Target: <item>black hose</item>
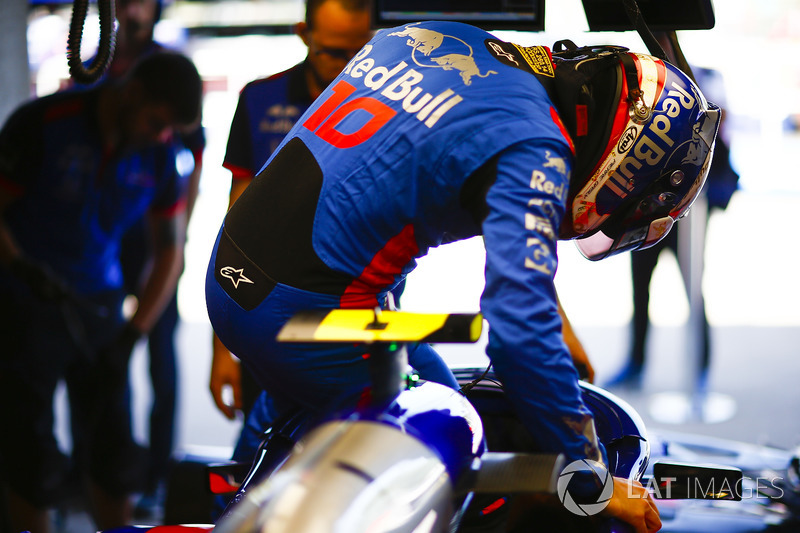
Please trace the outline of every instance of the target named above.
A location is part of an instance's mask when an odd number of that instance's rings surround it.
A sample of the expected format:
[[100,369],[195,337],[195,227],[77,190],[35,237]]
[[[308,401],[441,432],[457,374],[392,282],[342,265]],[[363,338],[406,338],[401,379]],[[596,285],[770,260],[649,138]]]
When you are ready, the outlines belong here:
[[668,60],[667,55],[662,47],[646,23],[636,0],[622,0],[626,13],[630,21],[634,26],[650,52],[651,55],[663,60]]
[[680,69],[696,83],[696,79],[690,66],[684,55],[679,43],[676,32],[674,30],[667,33],[667,36],[671,45],[673,54],[673,59],[676,66]]
[[114,27],[115,15],[115,0],[98,0],[100,33],[98,51],[87,70],[81,59],[81,46],[83,29],[88,9],[89,0],[74,0],[68,43],[67,55],[70,75],[80,84],[91,84],[97,81],[104,73],[112,59],[115,45]]
[[660,59],[671,62],[687,75],[691,79],[696,82],[694,75],[690,66],[684,55],[677,38],[677,34],[675,30],[665,31],[664,35],[667,39],[671,50],[668,54],[657,38],[647,25],[637,4],[636,0],[622,0],[629,19],[646,45],[651,54]]

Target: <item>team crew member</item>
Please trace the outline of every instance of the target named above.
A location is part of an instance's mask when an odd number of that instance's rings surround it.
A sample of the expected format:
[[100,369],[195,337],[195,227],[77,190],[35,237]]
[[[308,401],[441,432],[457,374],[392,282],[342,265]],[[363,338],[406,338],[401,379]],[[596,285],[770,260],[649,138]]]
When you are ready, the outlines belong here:
[[[250,367],[280,413],[298,407],[318,414],[344,393],[354,398],[369,382],[366,363],[352,347],[283,345],[274,340],[279,329],[294,313],[311,308],[369,308],[385,304],[386,295],[433,245],[483,234],[486,248],[486,284],[480,307],[490,326],[487,353],[521,419],[544,451],[563,452],[569,460],[588,458],[604,461],[590,413],[581,401],[577,374],[564,341],[554,285],[558,238],[577,238],[583,253],[593,260],[658,242],[691,204],[705,180],[720,113],[680,71],[656,59],[614,48],[576,50],[562,43],[553,57],[545,47],[522,48],[473,27],[456,23],[428,22],[382,31],[360,51],[299,121],[262,171],[225,217],[209,266],[206,291],[210,319],[220,339]],[[660,528],[657,509],[641,485],[615,478],[615,493],[605,512],[633,524],[639,532]],[[423,378],[449,384],[439,357],[423,344],[408,357]]]
[[[175,334],[180,319],[176,290],[146,338],[149,358],[149,375],[152,387],[152,400],[149,417],[147,474],[144,491],[135,508],[137,518],[149,518],[161,503],[174,447],[175,427],[178,390],[178,361],[175,342]],[[168,47],[155,40],[155,28],[163,12],[163,0],[117,0],[115,11],[117,22],[113,57],[103,77],[94,85],[123,78],[140,59],[156,52],[171,51]],[[152,261],[150,232],[147,221],[143,219],[126,232],[121,248],[121,264],[127,292],[138,297]],[[188,176],[186,207],[186,221],[188,225],[199,190],[205,139],[203,128],[198,120],[197,127],[173,137],[179,170]]]
[[[136,518],[148,518],[163,502],[165,488],[174,449],[179,376],[178,358],[175,335],[180,320],[176,288],[161,315],[147,337],[150,382],[152,386],[152,401],[149,414],[148,439],[148,456],[144,491],[135,508]],[[170,50],[155,39],[154,32],[163,10],[163,0],[118,0],[116,11],[118,23],[114,56],[107,72],[107,79],[121,79],[138,60],[150,54]],[[121,261],[127,291],[139,297],[153,257],[152,245],[146,221],[142,221],[127,232],[122,243]],[[174,136],[177,169],[187,175],[186,220],[187,226],[199,191],[203,154],[206,142],[203,129],[198,120],[197,127]]]
[[[21,106],[0,131],[0,333],[5,345],[0,355],[0,424],[4,429],[0,450],[13,530],[49,531],[47,508],[57,501],[68,465],[53,435],[53,396],[58,380],[65,379],[69,387],[74,456],[88,481],[97,527],[105,529],[129,523],[131,512],[129,494],[136,488],[141,474],[132,439],[126,392],[128,358],[135,341],[153,326],[174,289],[182,265],[186,184],[175,168],[174,144],[163,141],[175,130],[196,125],[200,112],[201,80],[191,61],[174,52],[148,55],[124,80],[87,90],[58,93]],[[126,230],[147,214],[151,218],[155,248],[154,266],[144,286],[136,312],[127,323],[122,316],[123,283],[119,255],[121,239]]]

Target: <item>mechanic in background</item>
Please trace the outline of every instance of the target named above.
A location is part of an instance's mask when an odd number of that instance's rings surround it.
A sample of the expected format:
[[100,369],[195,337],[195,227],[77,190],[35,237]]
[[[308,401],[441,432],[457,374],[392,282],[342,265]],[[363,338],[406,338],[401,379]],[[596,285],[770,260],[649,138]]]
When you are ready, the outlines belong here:
[[[166,483],[174,447],[178,390],[178,362],[175,337],[179,318],[177,289],[172,295],[158,320],[147,336],[149,363],[148,369],[152,387],[152,402],[149,416],[146,478],[143,493],[135,508],[137,517],[152,519],[163,506]],[[163,0],[116,0],[117,29],[114,56],[102,80],[116,80],[123,77],[139,59],[170,48],[155,40],[154,32],[163,10]],[[121,260],[126,291],[139,298],[154,257],[147,220],[142,219],[125,233],[122,243]],[[177,132],[173,139],[177,170],[188,177],[186,208],[186,224],[188,225],[198,193],[205,139],[202,127],[198,121],[197,127],[185,132]]]
[[[642,386],[647,350],[647,340],[650,327],[649,311],[651,278],[663,251],[668,248],[679,261],[679,231],[690,231],[687,221],[676,225],[666,238],[651,248],[630,253],[632,287],[633,311],[629,357],[621,369],[604,386],[637,389]],[[713,211],[724,211],[738,187],[739,175],[731,164],[729,145],[729,140],[726,135],[725,120],[726,97],[722,75],[716,70],[698,67],[692,67],[696,82],[706,95],[722,109],[723,113],[715,149],[715,156],[710,167],[704,194],[707,201],[706,213],[697,213],[693,216],[706,216],[706,225]],[[706,389],[712,349],[711,344],[710,326],[707,320],[703,295],[701,290],[699,296],[699,312],[702,322],[700,332],[700,351],[696,369],[692,369],[691,375],[697,377],[696,385],[701,393]],[[659,41],[671,58],[674,54],[671,42],[659,31]],[[685,290],[689,290],[687,276],[691,275],[681,269]],[[702,271],[699,276],[702,280]],[[681,230],[683,224],[687,225]]]
[[[18,108],[0,132],[0,337],[5,344],[0,354],[0,427],[4,428],[0,452],[8,509],[14,531],[49,532],[48,509],[58,501],[70,460],[61,453],[53,433],[53,395],[58,381],[65,380],[71,392],[70,413],[78,457],[71,458],[82,465],[97,527],[103,529],[130,523],[132,507],[129,494],[140,488],[142,468],[132,437],[127,391],[129,355],[136,341],[152,329],[175,288],[182,264],[186,209],[186,180],[175,169],[175,145],[168,140],[173,133],[197,127],[202,97],[201,79],[191,61],[178,53],[157,52],[146,57],[123,79],[86,90],[62,92],[34,100]],[[127,322],[120,306],[125,296],[119,254],[123,234],[146,215],[151,224],[155,258],[136,310]]]

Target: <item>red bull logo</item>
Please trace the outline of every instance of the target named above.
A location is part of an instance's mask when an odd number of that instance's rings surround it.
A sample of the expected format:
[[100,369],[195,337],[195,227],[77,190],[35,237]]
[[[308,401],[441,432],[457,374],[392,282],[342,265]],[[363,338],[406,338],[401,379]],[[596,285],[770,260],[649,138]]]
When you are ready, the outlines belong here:
[[682,108],[689,110],[695,106],[696,99],[683,88],[673,82],[672,87],[667,93],[668,97],[661,102],[660,114],[656,115],[649,126],[643,133],[633,149],[633,153],[626,157],[619,166],[619,172],[611,177],[625,188],[629,188],[629,182],[632,178],[633,174],[632,168],[637,170],[641,169],[643,165],[654,166],[660,162],[666,153],[667,149],[673,146],[674,141],[669,135],[672,125],[671,119],[679,116]]
[[552,195],[562,201],[566,200],[567,194],[567,183],[562,183],[557,185],[552,182],[544,172],[538,170],[534,170],[531,175],[530,188],[537,191],[550,195]]
[[546,161],[543,166],[546,168],[553,168],[559,173],[563,175],[567,175],[567,164],[564,158],[557,157],[553,157],[550,151],[545,151],[545,155]]
[[429,56],[434,51],[444,42],[444,35],[438,32],[422,28],[414,27],[414,25],[410,25],[405,27],[403,31],[389,34],[390,36],[409,37],[406,44],[425,56]]
[[[471,85],[473,77],[485,78],[498,72],[491,70],[481,73],[479,67],[475,61],[472,47],[462,39],[431,30],[417,27],[413,24],[405,27],[402,31],[389,33],[389,36],[402,37],[408,37],[406,44],[412,48],[411,58],[419,67],[428,68],[441,68],[447,71],[454,70],[458,71],[464,84]],[[440,53],[439,49],[443,47],[447,41],[448,50],[453,48],[460,49],[458,52]],[[430,60],[421,61],[417,58],[416,51]]]

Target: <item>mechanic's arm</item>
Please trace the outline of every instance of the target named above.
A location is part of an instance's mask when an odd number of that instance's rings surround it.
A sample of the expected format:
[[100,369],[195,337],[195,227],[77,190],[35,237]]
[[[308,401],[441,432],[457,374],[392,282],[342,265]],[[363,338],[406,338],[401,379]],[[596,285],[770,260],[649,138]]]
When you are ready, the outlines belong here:
[[[213,338],[213,350],[211,372],[209,387],[216,406],[227,419],[235,419],[237,411],[241,411],[243,404],[243,394],[241,384],[241,364],[224,345],[214,333]],[[231,403],[226,403],[224,392],[227,388],[231,390]]]
[[[247,103],[248,91],[246,87],[240,92],[239,99],[231,124],[223,166],[232,173],[228,210],[235,203],[254,178],[259,169],[254,162],[249,113]],[[237,411],[243,408],[243,396],[241,382],[241,366],[238,360],[214,334],[212,342],[213,354],[209,387],[216,406],[228,419],[233,419]],[[231,403],[226,403],[223,392],[229,388],[232,394]],[[271,153],[258,153],[259,157],[268,157]]]
[[594,383],[594,369],[584,348],[574,331],[560,301],[557,296],[558,311],[562,321],[562,334],[565,342],[569,350],[575,367],[580,377],[584,380],[590,383]]
[[[234,419],[237,411],[242,409],[241,373],[240,364],[221,342],[216,335],[212,333],[212,362],[209,386],[212,396],[217,407],[228,419]],[[187,195],[187,219],[191,216],[198,193],[200,176],[202,167],[202,158],[197,150],[193,150],[195,166],[189,180]],[[241,186],[235,178],[232,182],[229,208],[241,193],[250,181],[249,179]],[[232,395],[232,404],[227,404],[224,399],[224,392],[225,388],[230,388]]]
[[186,218],[185,209],[166,216],[155,214],[148,215],[152,229],[154,248],[154,260],[153,267],[144,285],[136,312],[130,320],[130,324],[140,333],[147,333],[157,321],[168,302],[175,288],[182,269],[182,261],[185,238]]
[[232,180],[230,193],[229,208],[232,207],[235,202],[241,195],[253,179],[251,175],[250,177],[239,177]]
[[[241,367],[239,362],[224,345],[215,334],[213,334],[212,347],[212,363],[209,384],[209,388],[216,406],[227,419],[234,419],[237,411],[241,410],[243,406],[243,394],[241,384]],[[229,201],[229,210],[252,180],[252,176],[238,175],[232,179]],[[224,391],[229,388],[231,393],[231,403],[226,403]]]
[[0,186],[0,266],[9,267],[15,258],[19,255],[20,251],[7,225],[3,216],[7,208],[13,200],[14,196],[10,195]]

